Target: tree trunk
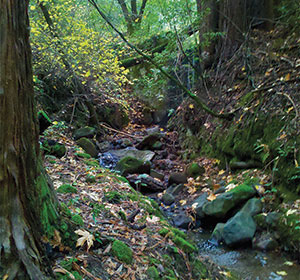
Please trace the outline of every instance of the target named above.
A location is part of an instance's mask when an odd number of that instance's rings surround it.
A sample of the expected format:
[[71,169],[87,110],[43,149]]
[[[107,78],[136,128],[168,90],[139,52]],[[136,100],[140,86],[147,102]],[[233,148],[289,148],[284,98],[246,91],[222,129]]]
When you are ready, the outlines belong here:
[[38,135],[32,78],[31,53],[29,42],[28,0],[19,1],[13,0],[0,0],[0,134],[0,279],[32,279],[36,280],[47,279],[46,275],[51,275],[51,268],[47,265],[41,240],[43,234],[50,236],[54,229],[54,224],[58,218],[57,208],[58,203],[53,191],[49,188],[47,180],[41,164],[39,154]]

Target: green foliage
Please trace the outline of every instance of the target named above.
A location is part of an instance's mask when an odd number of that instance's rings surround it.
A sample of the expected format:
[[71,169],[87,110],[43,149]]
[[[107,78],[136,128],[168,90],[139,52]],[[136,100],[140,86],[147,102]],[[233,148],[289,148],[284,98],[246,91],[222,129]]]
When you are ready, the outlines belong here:
[[160,278],[159,273],[155,266],[151,266],[147,269],[147,273],[146,271],[148,277],[150,278],[148,279],[155,280],[159,280]]
[[83,226],[84,224],[82,217],[78,214],[74,215],[73,214],[72,218],[71,218],[74,223],[80,226]]
[[280,21],[285,24],[287,23],[289,25],[291,32],[295,31],[299,33],[300,23],[300,8],[299,1],[297,0],[282,0],[284,1],[280,1],[280,5],[278,6],[278,10],[281,16],[280,17]]
[[116,203],[114,204],[120,203],[121,199],[125,198],[124,197],[122,194],[116,191],[109,191],[104,194],[104,200],[110,203]]

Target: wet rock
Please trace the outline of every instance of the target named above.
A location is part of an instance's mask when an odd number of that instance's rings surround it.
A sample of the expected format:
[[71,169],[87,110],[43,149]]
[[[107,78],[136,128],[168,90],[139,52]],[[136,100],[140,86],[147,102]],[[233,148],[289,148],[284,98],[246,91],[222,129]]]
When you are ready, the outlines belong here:
[[149,135],[159,133],[161,132],[159,126],[156,126],[146,129],[146,133]]
[[216,242],[219,243],[222,241],[223,241],[223,232],[225,224],[226,223],[218,223],[214,229],[212,235],[211,234],[211,239]]
[[175,173],[171,173],[169,177],[168,184],[170,187],[173,184],[183,184],[187,183],[187,177],[185,173],[183,172],[173,172]]
[[261,235],[257,236],[254,237],[252,241],[252,247],[255,249],[263,251],[271,251],[276,249],[279,245],[278,243],[272,234],[268,233],[262,233]]
[[197,163],[193,163],[189,164],[186,168],[185,172],[188,178],[189,177],[196,178],[204,174],[205,172],[205,168],[201,166]]
[[244,201],[254,196],[255,196],[256,192],[255,189],[250,186],[246,184],[241,184],[243,185],[240,185],[228,192],[220,194],[216,199],[203,205],[203,209],[202,209],[205,215],[216,218],[225,218],[228,212],[232,209],[237,206]]
[[217,189],[214,193],[215,194],[220,194],[225,192],[226,190],[226,186],[221,186],[221,187]]
[[208,195],[207,193],[203,193],[197,198],[196,198],[192,204],[194,209],[196,213],[196,217],[199,219],[203,218],[205,215],[203,211],[203,208],[204,204],[208,202],[207,199]]
[[136,188],[138,190],[143,193],[156,192],[160,192],[164,190],[165,190],[164,184],[159,180],[152,177],[147,174],[141,174],[139,175],[135,174],[131,174],[133,175],[129,175],[126,177],[132,187]]
[[77,143],[85,152],[93,157],[97,158],[98,152],[96,146],[90,139],[83,137],[77,141]]
[[130,148],[115,150],[113,150],[107,151],[111,154],[119,158],[120,159],[126,157],[133,157],[142,161],[151,161],[153,158],[155,154],[154,152],[146,150],[141,151],[134,148],[128,147]]
[[151,134],[144,137],[142,141],[138,144],[136,146],[137,149],[142,150],[148,149],[153,151],[155,143],[159,141],[164,135],[160,133],[153,133],[155,134]]
[[125,176],[129,174],[142,174],[144,173],[149,174],[150,172],[151,167],[150,166],[150,162],[146,162],[138,159],[134,157],[128,156],[123,158],[117,163],[116,168],[116,170],[120,171],[123,176]]
[[124,138],[123,140],[122,138],[121,146],[122,148],[126,148],[132,146],[133,146],[133,145],[132,141],[128,138]]
[[160,173],[157,171],[151,169],[150,174],[151,177],[156,178],[162,181],[164,180],[164,174]]
[[147,107],[145,107],[142,112],[143,116],[141,120],[142,124],[148,125],[152,124],[153,121],[151,109]]
[[184,213],[179,213],[173,217],[173,220],[174,226],[180,228],[185,229],[189,229],[192,223],[192,219]]
[[99,162],[100,166],[104,167],[105,168],[111,169],[115,169],[115,167],[118,161],[119,161],[119,157],[118,157],[114,155],[109,152],[105,152],[107,153],[100,153],[99,156]]
[[279,213],[274,211],[275,212],[271,212],[267,214],[265,221],[268,226],[272,228],[276,228],[280,219],[282,215],[282,214]]
[[93,138],[96,134],[96,130],[95,128],[86,126],[86,127],[81,128],[75,131],[73,134],[74,139],[77,140],[84,137],[87,138]]
[[242,211],[240,211],[234,216],[228,220],[224,226],[222,236],[223,239],[226,244],[227,245],[231,247],[240,244],[250,242],[254,236],[256,229],[256,225],[252,217],[248,214]]
[[168,206],[172,204],[173,202],[174,204],[175,198],[171,193],[166,192],[162,197],[162,199],[161,199],[164,204]]

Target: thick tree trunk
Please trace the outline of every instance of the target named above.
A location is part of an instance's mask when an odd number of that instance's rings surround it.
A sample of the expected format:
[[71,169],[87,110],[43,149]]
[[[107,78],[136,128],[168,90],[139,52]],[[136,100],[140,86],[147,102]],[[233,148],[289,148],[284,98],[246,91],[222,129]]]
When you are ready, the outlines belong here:
[[0,279],[32,279],[36,280],[45,279],[52,272],[46,270],[44,254],[41,242],[41,234],[52,234],[54,222],[58,217],[56,210],[57,201],[49,187],[39,159],[38,136],[32,80],[31,53],[29,42],[29,27],[27,11],[28,7],[28,0],[0,0],[0,7],[0,132]]

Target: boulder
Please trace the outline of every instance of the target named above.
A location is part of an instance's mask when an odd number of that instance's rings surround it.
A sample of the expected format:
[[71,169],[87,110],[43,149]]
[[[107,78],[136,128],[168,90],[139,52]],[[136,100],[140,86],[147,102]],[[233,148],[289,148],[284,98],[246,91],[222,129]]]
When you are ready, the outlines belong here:
[[78,145],[88,154],[95,158],[97,157],[98,153],[96,146],[91,140],[85,137],[81,137],[77,142]]
[[180,185],[173,185],[169,187],[169,188],[165,191],[175,196],[176,195],[177,195],[186,187],[182,184],[178,184]]
[[227,192],[221,194],[214,200],[205,204],[202,209],[205,215],[212,217],[222,219],[220,218],[225,218],[229,211],[239,205],[244,201],[256,195],[256,191],[253,187],[246,184],[242,184]]
[[261,200],[260,200],[257,198],[253,198],[249,200],[248,200],[241,210],[242,211],[246,213],[247,213],[253,217],[255,215],[256,215],[262,211],[262,205],[263,207]]
[[223,232],[225,224],[226,223],[218,223],[215,227],[211,236],[211,240],[217,243],[221,243],[219,242],[223,241]]
[[95,128],[86,126],[86,127],[81,128],[76,130],[73,134],[74,139],[77,140],[84,137],[87,138],[93,138],[96,134],[96,130]]
[[146,162],[138,159],[134,157],[126,156],[128,157],[125,157],[120,160],[119,161],[116,166],[116,170],[120,171],[123,176],[125,176],[129,174],[142,174],[144,173],[149,174],[150,172],[151,167],[150,166],[150,162]]
[[189,164],[186,168],[185,172],[188,178],[189,177],[196,178],[204,174],[205,172],[205,168],[201,166],[197,163],[193,163]]
[[183,172],[174,172],[170,174],[168,181],[168,185],[171,186],[173,184],[186,184],[187,182],[187,177],[185,173]]
[[250,242],[254,236],[256,229],[256,225],[253,219],[249,214],[242,211],[240,211],[234,216],[228,220],[224,226],[223,230],[222,237],[226,245],[230,246],[230,247],[245,243]]
[[190,228],[193,221],[192,221],[191,217],[188,216],[184,213],[179,213],[174,216],[173,219],[174,226],[180,228],[184,229],[188,229]]
[[156,178],[162,181],[164,180],[164,174],[161,173],[155,170],[151,169],[150,173],[150,177],[151,176],[154,178]]
[[128,157],[133,157],[142,161],[151,161],[153,158],[155,154],[154,152],[147,150],[138,150],[134,148],[132,148],[128,147],[130,148],[115,150],[109,150],[108,153],[121,159],[121,158]]
[[205,215],[202,208],[203,208],[204,204],[208,202],[207,200],[208,194],[206,193],[204,193],[199,196],[199,197],[194,200],[192,204],[194,209],[196,213],[196,217],[202,219]]

